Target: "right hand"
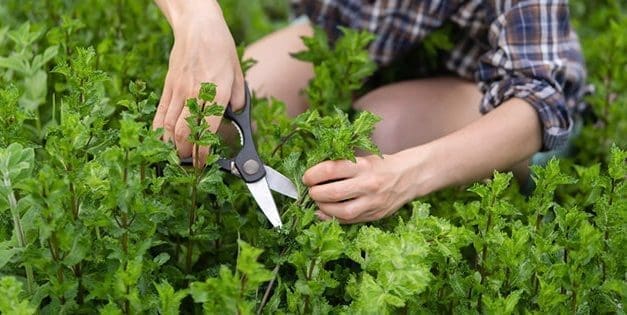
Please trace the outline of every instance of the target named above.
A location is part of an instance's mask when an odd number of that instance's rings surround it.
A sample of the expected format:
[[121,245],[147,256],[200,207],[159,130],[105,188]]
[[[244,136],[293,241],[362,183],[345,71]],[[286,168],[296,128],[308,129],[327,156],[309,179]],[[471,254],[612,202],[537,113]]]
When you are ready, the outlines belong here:
[[[217,84],[215,103],[225,107],[230,103],[235,112],[244,106],[244,81],[233,38],[223,18],[218,4],[214,1],[183,1],[157,2],[168,19],[173,30],[175,41],[170,55],[169,64],[163,91],[153,123],[153,129],[164,128],[164,142],[173,141],[180,157],[189,157],[196,154],[188,139],[190,132],[185,119],[190,113],[185,104],[187,99],[197,97],[202,82],[209,82]],[[207,117],[211,132],[216,132],[222,117]],[[199,163],[204,166],[209,148],[199,148]]]

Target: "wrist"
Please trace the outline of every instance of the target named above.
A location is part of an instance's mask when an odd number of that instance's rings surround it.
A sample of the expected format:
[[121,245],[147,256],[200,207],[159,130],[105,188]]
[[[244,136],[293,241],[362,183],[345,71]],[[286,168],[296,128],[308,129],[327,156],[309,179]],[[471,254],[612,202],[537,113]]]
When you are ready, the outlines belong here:
[[417,198],[422,197],[431,193],[438,189],[439,184],[438,179],[439,173],[437,167],[438,163],[434,163],[434,152],[432,146],[426,144],[421,146],[413,147],[399,152],[393,155],[401,161],[396,165],[403,165],[402,173],[404,173],[405,181],[404,185],[408,196],[408,201]]
[[179,34],[183,35],[188,32],[189,28],[198,24],[205,25],[215,23],[225,23],[222,11],[217,1],[215,0],[187,0],[183,1],[171,0],[155,0],[155,1],[167,19],[173,31],[175,37]]

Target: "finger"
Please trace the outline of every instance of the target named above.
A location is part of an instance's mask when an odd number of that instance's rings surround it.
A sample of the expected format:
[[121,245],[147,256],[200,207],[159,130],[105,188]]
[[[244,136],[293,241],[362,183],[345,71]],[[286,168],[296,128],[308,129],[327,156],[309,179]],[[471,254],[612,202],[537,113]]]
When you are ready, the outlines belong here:
[[238,73],[233,83],[231,90],[230,100],[230,104],[234,111],[238,111],[244,107],[245,99],[245,85],[242,73]]
[[315,202],[330,203],[335,203],[355,198],[365,194],[360,188],[360,184],[358,180],[354,178],[349,178],[351,179],[342,180],[314,186],[309,189],[309,195]]
[[305,172],[302,179],[304,184],[308,186],[312,186],[333,180],[343,179],[355,176],[358,172],[358,168],[356,164],[351,161],[345,160],[339,161],[324,161],[312,167]]
[[[210,148],[205,146],[199,147],[197,152],[196,150],[196,146],[194,144],[192,154],[193,158],[194,166],[198,168],[202,168],[205,167]],[[196,153],[198,153],[198,164],[196,164],[197,159],[196,158]]]
[[233,84],[232,83],[226,84],[228,83],[216,83],[217,88],[216,93],[215,99],[214,100],[215,104],[225,107],[228,105],[231,98],[231,93],[232,93],[231,89]]
[[182,111],[185,106],[185,100],[186,94],[176,91],[175,91],[172,98],[170,103],[163,123],[165,130],[164,137],[164,141],[174,141],[174,135],[177,122],[180,115]]
[[220,126],[222,120],[222,116],[209,116],[205,118],[209,126],[209,131],[213,132],[211,133],[216,133]]
[[164,127],[163,123],[172,97],[172,90],[169,86],[167,78],[164,86],[164,90],[161,96],[153,121],[152,126],[153,130]]
[[[348,220],[344,219],[336,218],[340,224],[353,224],[360,223],[377,221],[385,217],[387,217],[378,209],[372,209],[364,212],[360,215],[357,218]],[[330,220],[328,219],[323,219],[326,220]],[[329,218],[332,219],[334,218]]]
[[333,203],[317,203],[320,211],[325,215],[332,218],[336,218],[342,223],[351,223],[360,222],[361,216],[371,210],[369,200],[368,198],[362,197],[343,202]]
[[186,119],[190,115],[188,107],[184,107],[181,114],[178,118],[175,129],[174,136],[176,148],[180,158],[186,158],[192,156],[192,151],[193,147],[188,138],[191,132]]
[[315,214],[318,218],[319,219],[324,221],[333,219],[331,217],[327,215],[323,213],[325,212],[320,211],[316,211]]

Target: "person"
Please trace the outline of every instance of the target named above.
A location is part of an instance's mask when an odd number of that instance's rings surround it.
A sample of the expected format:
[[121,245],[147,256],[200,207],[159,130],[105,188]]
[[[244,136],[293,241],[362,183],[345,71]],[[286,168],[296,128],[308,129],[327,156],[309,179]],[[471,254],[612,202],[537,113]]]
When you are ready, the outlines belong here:
[[[305,49],[300,37],[312,35],[312,24],[321,26],[333,41],[339,34],[338,25],[367,30],[376,35],[369,47],[370,56],[381,66],[388,64],[449,20],[462,30],[445,64],[455,75],[392,83],[373,90],[354,102],[354,108],[373,112],[382,118],[372,137],[385,155],[359,157],[355,163],[348,161],[325,161],[308,169],[302,179],[319,208],[318,217],[324,220],[336,218],[343,223],[374,221],[389,215],[411,200],[449,186],[466,183],[488,177],[496,170],[512,170],[519,179],[528,178],[530,157],[536,152],[554,150],[564,145],[572,133],[574,116],[583,106],[585,71],[576,34],[570,29],[568,5],[566,0],[424,0],[420,1],[364,0],[300,0],[293,4],[296,13],[306,15],[311,22],[294,23],[263,38],[249,46],[245,55],[259,62],[247,74],[247,82],[259,95],[276,97],[287,104],[288,114],[295,115],[305,110],[307,105],[301,91],[313,75],[312,65],[291,58],[289,54]],[[244,79],[239,63],[234,42],[216,0],[156,1],[172,27],[175,39],[162,95],[153,123],[154,128],[165,128],[164,141],[174,141],[180,156],[192,155],[192,147],[186,140],[189,132],[185,122],[188,111],[183,105],[186,98],[195,97],[201,82],[215,82],[218,87],[216,99],[221,106],[229,103],[236,109],[243,107]],[[210,125],[216,128],[221,118],[211,117]]]

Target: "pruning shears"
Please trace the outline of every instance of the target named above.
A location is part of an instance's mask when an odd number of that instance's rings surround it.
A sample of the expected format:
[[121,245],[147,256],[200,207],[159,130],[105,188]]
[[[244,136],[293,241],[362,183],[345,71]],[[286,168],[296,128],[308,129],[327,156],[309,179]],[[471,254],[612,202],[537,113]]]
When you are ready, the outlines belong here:
[[[298,199],[298,192],[293,182],[285,176],[271,167],[264,164],[260,158],[255,145],[252,133],[251,122],[251,98],[248,86],[245,83],[245,105],[243,109],[237,113],[233,111],[230,104],[225,108],[224,117],[230,120],[239,132],[241,148],[239,152],[232,158],[219,158],[217,162],[221,170],[237,176],[244,180],[248,188],[254,199],[266,217],[274,227],[282,227],[282,222],[276,204],[270,190],[272,190],[294,199]],[[186,158],[181,161],[181,165],[192,165],[192,158]]]

